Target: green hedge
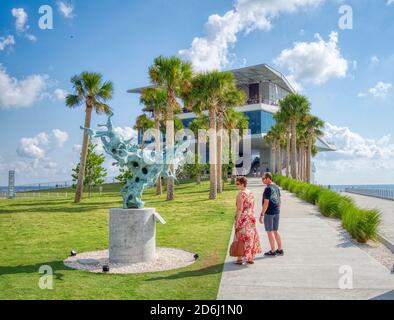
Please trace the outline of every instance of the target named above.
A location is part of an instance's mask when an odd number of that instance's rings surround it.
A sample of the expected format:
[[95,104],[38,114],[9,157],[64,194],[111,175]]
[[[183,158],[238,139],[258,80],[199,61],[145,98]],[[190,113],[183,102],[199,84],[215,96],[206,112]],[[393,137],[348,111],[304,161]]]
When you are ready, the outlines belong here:
[[356,206],[353,200],[349,197],[340,195],[339,193],[315,185],[276,175],[273,180],[284,189],[296,194],[300,198],[310,203],[318,206],[320,211],[324,216],[341,219],[343,227],[347,230],[352,237],[361,243],[365,243],[369,240],[373,240],[377,239],[378,229],[381,223],[380,212],[376,209],[372,210],[362,209]]

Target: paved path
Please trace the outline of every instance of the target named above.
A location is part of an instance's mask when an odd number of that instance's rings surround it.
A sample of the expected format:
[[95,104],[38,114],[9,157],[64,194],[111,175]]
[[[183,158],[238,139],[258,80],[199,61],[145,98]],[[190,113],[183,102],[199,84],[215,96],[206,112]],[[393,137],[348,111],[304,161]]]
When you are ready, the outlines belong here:
[[[394,299],[394,274],[390,274],[389,270],[347,239],[321,216],[314,206],[300,200],[286,192],[282,192],[283,199],[281,222],[281,229],[286,256],[271,258],[257,257],[254,266],[237,266],[232,263],[233,258],[227,257],[217,299],[225,300],[242,299],[367,299]],[[339,280],[343,275],[339,271],[341,266],[351,266],[353,273],[353,290],[345,290],[339,289]],[[263,189],[259,180],[251,179],[248,186],[254,193],[256,197],[256,216],[261,212],[261,196]],[[262,226],[258,225],[264,251],[268,251],[268,242]]]
[[381,212],[382,222],[380,232],[384,239],[385,239],[385,243],[392,251],[394,254],[394,201],[377,198],[349,193],[344,193],[353,198],[360,207],[371,208],[378,208]]

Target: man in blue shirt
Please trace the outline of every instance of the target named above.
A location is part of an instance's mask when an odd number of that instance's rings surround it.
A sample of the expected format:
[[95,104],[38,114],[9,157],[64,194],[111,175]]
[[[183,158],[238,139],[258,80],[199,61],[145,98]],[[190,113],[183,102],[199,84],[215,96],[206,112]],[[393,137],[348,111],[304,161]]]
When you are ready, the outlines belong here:
[[272,174],[268,172],[263,175],[262,182],[267,186],[264,192],[263,197],[262,210],[260,218],[260,223],[265,225],[265,229],[267,233],[271,248],[269,252],[265,253],[265,256],[270,256],[283,255],[282,243],[280,235],[278,231],[279,227],[280,210],[281,200],[281,196],[279,187],[272,182]]

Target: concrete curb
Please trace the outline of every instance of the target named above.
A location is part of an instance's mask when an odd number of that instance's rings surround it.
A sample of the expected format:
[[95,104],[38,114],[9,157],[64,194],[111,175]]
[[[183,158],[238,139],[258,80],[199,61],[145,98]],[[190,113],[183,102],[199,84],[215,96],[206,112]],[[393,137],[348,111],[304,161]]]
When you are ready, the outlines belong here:
[[394,254],[394,244],[389,241],[386,237],[381,234],[377,234],[379,235],[377,236],[380,243],[381,242],[383,244]]

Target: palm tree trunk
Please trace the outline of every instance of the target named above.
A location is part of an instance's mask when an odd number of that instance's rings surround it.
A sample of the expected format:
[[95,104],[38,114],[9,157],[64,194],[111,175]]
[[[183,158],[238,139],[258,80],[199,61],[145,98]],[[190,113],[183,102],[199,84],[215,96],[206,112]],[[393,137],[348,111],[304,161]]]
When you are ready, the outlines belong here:
[[313,141],[311,135],[308,141],[306,160],[306,179],[308,183],[311,183],[311,169],[312,151],[312,145]]
[[212,105],[209,110],[210,124],[209,148],[210,172],[210,199],[217,199],[217,161],[216,156],[217,158],[217,152],[216,147],[217,149],[216,128],[216,116],[215,109]]
[[271,158],[270,156],[271,164],[271,169],[270,169],[273,174],[275,173],[275,167],[276,159],[275,161],[276,147],[274,143],[273,142],[271,149]]
[[304,165],[304,147],[303,143],[300,144],[299,153],[299,179],[302,181],[304,181],[304,169],[303,171]]
[[281,160],[281,147],[279,143],[277,145],[277,169],[276,173],[279,175],[281,175],[281,168],[282,170],[281,165],[282,165]]
[[[154,112],[155,133],[155,144],[156,154],[160,154],[161,150],[160,131],[160,114],[156,109]],[[156,183],[156,195],[162,195],[162,187],[161,176],[159,176]]]
[[291,141],[290,130],[287,131],[287,136],[286,153],[286,177],[290,177],[290,155],[291,151],[290,149]]
[[297,146],[296,127],[296,123],[294,120],[291,125],[291,171],[291,176],[293,179],[297,179]]
[[[89,136],[86,131],[84,131],[82,148],[80,162],[80,167],[77,186],[74,203],[80,203],[81,200],[83,195],[83,190],[84,178],[86,163],[88,148],[89,140]],[[90,128],[91,122],[92,112],[92,108],[90,99],[87,99],[86,103],[85,120],[85,128]]]
[[[174,105],[176,102],[175,97],[172,91],[173,90],[169,90],[168,95],[168,107],[166,121],[166,145],[169,151],[173,154],[174,142]],[[167,177],[167,200],[169,201],[174,200],[174,179],[171,177]],[[171,161],[170,168],[171,172],[174,172],[174,165],[172,159]]]
[[223,141],[223,124],[224,120],[222,111],[218,115],[217,136],[217,190],[218,194],[223,192],[222,171],[222,161],[223,153],[222,149]]

